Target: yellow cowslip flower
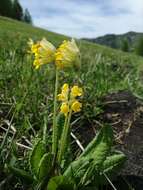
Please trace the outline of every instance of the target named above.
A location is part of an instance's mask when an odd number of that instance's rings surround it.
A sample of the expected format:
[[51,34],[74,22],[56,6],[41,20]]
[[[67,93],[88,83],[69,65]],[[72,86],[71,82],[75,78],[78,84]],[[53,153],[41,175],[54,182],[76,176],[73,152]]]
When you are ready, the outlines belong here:
[[37,44],[32,44],[31,42],[31,51],[35,56],[34,65],[37,70],[41,65],[53,62],[55,60],[55,56],[56,48],[49,42],[44,38],[39,42],[35,43]]
[[60,45],[55,54],[55,61],[56,65],[59,69],[68,68],[66,67],[71,67],[77,62],[79,62],[80,57],[80,53],[78,48],[73,38],[71,41],[66,41],[65,39],[61,45]]
[[68,93],[69,90],[69,86],[66,82],[62,87],[62,92],[64,93]]
[[31,48],[31,52],[37,55],[40,47],[41,47],[39,42],[35,43],[37,44],[32,44]]
[[78,101],[76,100],[72,103],[71,108],[74,112],[78,112],[81,111],[82,104]]
[[33,64],[37,70],[40,66],[40,64],[38,58],[36,58],[33,63]]
[[61,94],[63,93],[59,94],[58,93],[58,97],[57,95],[59,101],[65,101],[66,99],[66,98],[65,94]]
[[69,86],[66,82],[62,87],[61,92],[61,94],[58,94],[58,100],[63,101],[68,101],[69,90]]
[[69,107],[67,103],[62,103],[61,107],[60,108],[60,112],[64,114],[66,117],[69,111]]
[[84,93],[83,92],[82,88],[80,88],[77,86],[73,86],[71,89],[71,93],[70,94],[72,98],[74,98],[78,96],[80,96]]
[[60,111],[62,114],[63,112],[66,117],[67,115],[70,111],[74,111],[75,113],[80,111],[82,106],[82,105],[77,99],[76,101],[76,97],[78,97],[82,95],[83,93],[82,88],[77,87],[79,86],[73,86],[70,91],[70,89],[68,84],[66,83],[62,86],[61,91],[61,92],[62,93],[58,94],[58,100],[63,102],[62,103],[62,104],[60,108]]

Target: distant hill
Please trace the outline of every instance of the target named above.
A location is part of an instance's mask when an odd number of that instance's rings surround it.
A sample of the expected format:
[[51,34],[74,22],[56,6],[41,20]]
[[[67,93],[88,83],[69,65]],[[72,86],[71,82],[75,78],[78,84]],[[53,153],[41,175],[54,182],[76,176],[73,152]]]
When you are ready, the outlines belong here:
[[84,38],[84,40],[85,40],[96,43],[101,45],[105,45],[110,47],[113,48],[118,49],[122,49],[122,44],[123,46],[124,41],[127,41],[129,45],[130,48],[129,51],[133,51],[140,38],[143,38],[143,33],[139,33],[131,31],[130,32],[123,34],[119,35],[111,34],[107,34],[107,35],[95,38]]

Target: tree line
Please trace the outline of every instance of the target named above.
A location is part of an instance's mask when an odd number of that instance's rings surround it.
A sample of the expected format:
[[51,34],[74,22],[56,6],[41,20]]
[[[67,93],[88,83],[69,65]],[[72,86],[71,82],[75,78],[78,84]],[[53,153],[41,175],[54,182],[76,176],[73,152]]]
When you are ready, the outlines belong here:
[[125,39],[123,40],[121,46],[121,50],[127,52],[134,52],[138,55],[143,56],[143,37],[140,37],[135,44],[136,45],[132,48],[131,49],[128,41],[129,40]]
[[19,1],[20,0],[0,0],[0,16],[4,16],[8,17],[21,21],[31,24],[32,24],[32,18],[28,10],[29,9],[26,9],[24,10],[21,5]]

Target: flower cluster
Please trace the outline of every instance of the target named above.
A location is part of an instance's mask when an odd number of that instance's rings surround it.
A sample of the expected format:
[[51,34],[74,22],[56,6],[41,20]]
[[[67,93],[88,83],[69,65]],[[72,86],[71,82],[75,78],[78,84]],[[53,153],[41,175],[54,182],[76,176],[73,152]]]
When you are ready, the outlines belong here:
[[69,41],[64,40],[63,42],[57,50],[56,52],[56,56],[55,59],[56,57],[55,63],[56,61],[56,66],[61,69],[65,68],[66,67],[71,67],[74,63],[75,62],[79,62],[79,50],[74,40],[72,39],[73,40]]
[[83,92],[82,88],[77,87],[79,86],[74,86],[70,89],[68,84],[66,82],[62,87],[61,92],[58,96],[58,100],[61,101],[62,101],[61,107],[60,108],[60,112],[64,114],[66,117],[67,115],[70,111],[70,110],[75,112],[79,112],[81,110],[82,104],[77,100],[77,96],[78,97],[82,96]]
[[41,41],[36,43],[37,44],[32,44],[31,48],[31,52],[34,54],[35,58],[34,63],[33,63],[36,69],[38,69],[41,65],[53,62],[55,60],[55,56],[56,48],[49,42],[48,42],[44,37]]
[[34,44],[33,41],[31,44],[31,42],[29,43],[31,47],[31,51],[34,55],[35,56],[34,63],[33,63],[36,69],[38,69],[41,65],[54,62],[58,69],[62,69],[67,67],[71,67],[74,64],[78,62],[79,62],[80,55],[79,50],[74,40],[68,41],[64,40],[62,44],[57,49],[48,41],[44,38],[42,40]]

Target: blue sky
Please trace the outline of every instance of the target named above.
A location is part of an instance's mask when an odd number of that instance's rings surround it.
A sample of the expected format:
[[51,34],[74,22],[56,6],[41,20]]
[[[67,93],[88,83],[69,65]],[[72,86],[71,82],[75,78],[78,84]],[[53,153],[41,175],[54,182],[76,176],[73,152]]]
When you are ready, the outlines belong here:
[[131,31],[143,32],[143,0],[83,0],[25,0],[20,0],[20,1],[24,8],[28,8],[32,16],[35,25],[52,31],[70,36],[79,38],[84,37],[88,37],[88,38],[100,36],[111,33],[119,34]]

